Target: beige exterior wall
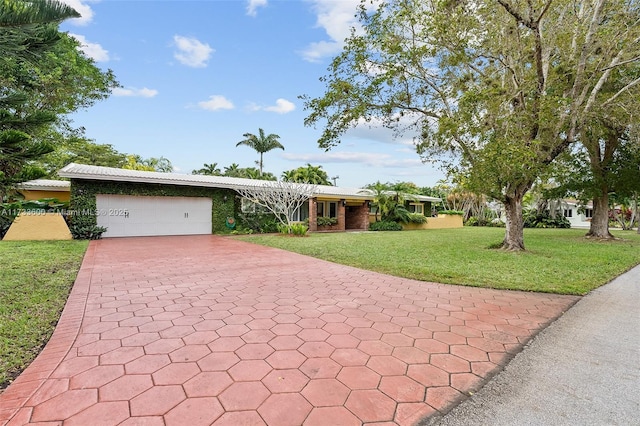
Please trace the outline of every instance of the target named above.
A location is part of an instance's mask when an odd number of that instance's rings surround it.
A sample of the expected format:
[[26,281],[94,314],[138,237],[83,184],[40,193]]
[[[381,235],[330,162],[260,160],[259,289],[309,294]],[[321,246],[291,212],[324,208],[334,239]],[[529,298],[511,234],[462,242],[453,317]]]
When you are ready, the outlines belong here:
[[[427,223],[421,224],[410,223],[406,224],[402,224],[404,230],[438,229],[455,228],[463,228],[463,219],[462,215],[438,215],[438,217],[427,217]],[[375,222],[375,215],[370,213],[369,218],[370,223]]]
[[463,228],[463,219],[462,215],[438,215],[438,217],[428,217],[427,223],[421,224],[417,224],[411,223],[407,224],[403,224],[403,229],[408,230],[433,229]]
[[36,240],[71,240],[72,236],[66,223],[61,214],[57,213],[42,213],[36,214],[22,213],[16,217],[3,239],[5,241]]
[[44,198],[55,198],[62,202],[66,202],[70,201],[70,191],[55,191],[33,190],[26,190],[20,189],[19,192],[24,196],[27,201],[43,199]]

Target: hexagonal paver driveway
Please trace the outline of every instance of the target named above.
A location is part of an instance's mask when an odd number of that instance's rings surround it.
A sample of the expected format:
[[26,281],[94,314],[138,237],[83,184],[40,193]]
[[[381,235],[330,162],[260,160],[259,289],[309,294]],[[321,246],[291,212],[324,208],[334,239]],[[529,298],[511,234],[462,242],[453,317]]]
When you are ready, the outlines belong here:
[[577,300],[573,297],[450,286],[391,277],[218,236],[192,236],[111,239],[91,242],[78,277],[58,327],[42,354],[0,397],[0,423],[14,424],[115,425],[154,424],[162,425],[357,425],[369,423],[408,425],[449,408],[498,370],[528,339]]

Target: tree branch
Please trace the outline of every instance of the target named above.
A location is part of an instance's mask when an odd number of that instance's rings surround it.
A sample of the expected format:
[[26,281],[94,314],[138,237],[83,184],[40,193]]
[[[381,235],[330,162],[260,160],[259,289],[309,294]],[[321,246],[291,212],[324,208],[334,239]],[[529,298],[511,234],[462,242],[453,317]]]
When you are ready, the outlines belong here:
[[604,102],[603,101],[603,106],[606,106],[612,102],[619,96],[623,94],[623,93],[639,83],[640,83],[640,77],[635,80],[631,82],[621,89],[615,94],[610,98]]

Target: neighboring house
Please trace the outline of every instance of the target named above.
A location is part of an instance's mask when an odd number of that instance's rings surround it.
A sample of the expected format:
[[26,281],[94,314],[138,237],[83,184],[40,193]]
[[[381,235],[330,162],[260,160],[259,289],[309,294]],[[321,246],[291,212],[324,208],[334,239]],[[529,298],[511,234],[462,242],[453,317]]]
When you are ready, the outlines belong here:
[[[588,202],[586,206],[576,200],[566,199],[562,199],[560,200],[548,200],[546,210],[554,210],[559,215],[563,215],[570,222],[571,228],[590,228],[591,219],[593,216],[593,209],[592,202]],[[490,207],[501,221],[505,222],[506,218],[504,214],[504,209],[501,203],[494,202]]]
[[588,202],[586,206],[575,200],[562,200],[560,203],[557,211],[569,220],[572,228],[590,228],[591,220],[593,216],[593,209],[592,202]]
[[68,181],[41,179],[37,179],[17,184],[16,188],[23,196],[26,201],[37,200],[47,198],[54,198],[62,202],[67,202],[70,198],[70,182]]
[[[87,223],[107,227],[103,237],[201,234],[229,232],[229,221],[241,206],[236,201],[236,189],[270,185],[268,181],[218,176],[192,175],[129,170],[71,163],[59,171],[59,176],[71,179],[71,207],[74,215],[80,215]],[[374,197],[362,190],[327,186],[318,186],[314,195],[299,213],[301,222],[308,217],[310,232],[319,231],[317,216],[336,218],[337,223],[329,228],[334,231],[357,230],[367,230],[369,225],[369,206]]]

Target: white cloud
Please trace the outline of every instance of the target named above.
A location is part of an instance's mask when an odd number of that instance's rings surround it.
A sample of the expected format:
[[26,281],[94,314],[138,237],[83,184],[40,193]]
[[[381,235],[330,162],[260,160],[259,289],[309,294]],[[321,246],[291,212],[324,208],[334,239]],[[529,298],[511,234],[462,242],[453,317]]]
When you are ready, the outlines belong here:
[[70,6],[76,10],[81,16],[80,18],[76,18],[68,20],[69,23],[80,26],[84,26],[89,24],[93,19],[94,13],[90,6],[87,3],[93,2],[90,0],[61,0],[61,2],[66,4]]
[[331,0],[311,0],[313,10],[317,16],[316,26],[325,30],[329,40],[321,41],[312,43],[301,53],[304,59],[311,62],[317,62],[326,57],[332,56],[340,52],[344,44],[344,40],[349,37],[351,27],[358,27],[358,22],[355,16],[360,0],[343,0],[339,1]]
[[226,109],[234,109],[233,103],[221,95],[213,95],[208,99],[210,100],[198,102],[198,106],[203,109],[211,111],[214,111]]
[[402,116],[395,114],[396,128],[392,129],[384,126],[384,121],[380,118],[373,117],[368,121],[362,118],[357,121],[356,127],[350,129],[345,133],[345,137],[362,139],[397,145],[414,148],[416,140],[420,135],[415,126],[418,120],[423,117],[419,114],[406,113]]
[[295,104],[283,98],[276,99],[276,104],[271,106],[261,106],[257,104],[253,103],[249,104],[248,109],[251,111],[259,111],[261,110],[270,112],[274,112],[280,114],[286,114],[295,110],[296,108]]
[[263,7],[267,6],[268,2],[267,0],[248,0],[247,3],[247,15],[254,17],[257,15],[257,10],[259,7]]
[[113,96],[128,97],[137,97],[150,98],[155,97],[158,93],[158,91],[154,89],[143,88],[139,89],[130,87],[131,88],[122,88],[114,88],[112,92]]
[[203,43],[195,38],[175,35],[173,39],[177,50],[174,54],[174,58],[184,65],[191,67],[198,68],[206,67],[211,55],[215,50],[205,43]]
[[89,57],[93,59],[97,62],[106,62],[110,60],[109,52],[100,45],[100,44],[87,41],[85,36],[71,33],[68,34],[75,38],[80,44],[80,49]]
[[371,167],[382,168],[401,168],[422,166],[423,164],[419,158],[411,159],[394,159],[392,155],[381,153],[349,152],[328,152],[326,153],[308,154],[284,153],[280,155],[287,160],[314,163],[318,162],[323,163],[357,163],[366,165]]

